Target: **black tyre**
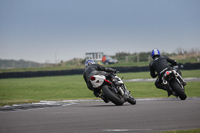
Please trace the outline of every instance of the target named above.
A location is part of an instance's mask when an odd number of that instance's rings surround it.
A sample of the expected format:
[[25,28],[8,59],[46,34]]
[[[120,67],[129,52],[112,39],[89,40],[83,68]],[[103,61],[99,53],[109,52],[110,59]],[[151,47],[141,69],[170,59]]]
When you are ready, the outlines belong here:
[[135,105],[136,103],[136,99],[135,101],[134,97],[130,96],[132,97],[128,97],[130,98],[127,100],[130,104]]
[[185,100],[187,97],[187,96],[183,90],[182,89],[178,82],[175,80],[170,83],[170,84],[173,90],[174,90],[181,100]]
[[119,106],[123,105],[124,101],[124,100],[119,98],[117,95],[118,94],[116,94],[109,89],[107,85],[106,85],[102,87],[102,91],[107,98],[113,103],[118,106]]

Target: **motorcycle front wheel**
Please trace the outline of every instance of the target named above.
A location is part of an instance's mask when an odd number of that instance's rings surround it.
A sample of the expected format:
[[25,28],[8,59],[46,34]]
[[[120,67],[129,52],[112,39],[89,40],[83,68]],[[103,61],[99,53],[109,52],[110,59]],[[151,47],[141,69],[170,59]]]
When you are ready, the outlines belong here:
[[135,97],[129,96],[129,99],[127,100],[130,104],[135,105],[136,104],[136,100],[133,98]]
[[174,90],[181,100],[185,100],[187,97],[187,96],[183,90],[182,89],[182,88],[176,80],[173,80],[170,84],[173,90]]
[[119,98],[116,93],[112,92],[108,87],[109,86],[105,85],[102,87],[102,91],[107,98],[113,103],[118,106],[119,106],[123,105],[124,101],[124,100]]

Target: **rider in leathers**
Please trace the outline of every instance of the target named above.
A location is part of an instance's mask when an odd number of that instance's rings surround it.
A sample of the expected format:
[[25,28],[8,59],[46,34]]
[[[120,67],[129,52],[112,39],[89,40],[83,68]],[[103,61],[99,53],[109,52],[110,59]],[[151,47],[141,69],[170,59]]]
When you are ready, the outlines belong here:
[[112,72],[116,72],[116,70],[111,68],[107,68],[101,65],[97,64],[94,64],[96,63],[92,60],[87,60],[85,64],[86,67],[83,74],[84,79],[89,90],[90,88],[91,92],[92,90],[93,92],[96,97],[99,97],[106,103],[110,101],[99,91],[101,90],[97,88],[93,88],[93,87],[90,82],[90,77],[94,75],[103,75],[107,77],[108,76],[112,76],[107,73]]
[[[155,86],[160,89],[166,90],[167,91],[163,84],[161,83],[163,83],[162,78],[163,74],[168,70],[172,70],[172,68],[169,63],[171,63],[173,66],[178,64],[177,63],[175,60],[171,59],[167,56],[163,55],[163,56],[160,55],[160,51],[157,49],[153,49],[151,55],[153,59],[150,63],[149,66],[150,70],[150,74],[152,78],[156,78],[158,76],[157,80],[155,82]],[[171,92],[168,92],[168,96],[172,95],[171,94]],[[180,74],[182,73],[178,70],[176,71]]]

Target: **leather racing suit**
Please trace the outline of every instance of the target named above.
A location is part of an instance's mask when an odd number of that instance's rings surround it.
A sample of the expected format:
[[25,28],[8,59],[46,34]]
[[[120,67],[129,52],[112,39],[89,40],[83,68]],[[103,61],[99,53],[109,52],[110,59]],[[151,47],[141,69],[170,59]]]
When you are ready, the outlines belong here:
[[112,76],[108,73],[111,72],[116,72],[116,70],[111,68],[108,68],[98,64],[92,64],[88,66],[87,66],[84,71],[83,74],[84,79],[89,90],[90,88],[91,92],[92,90],[94,94],[96,97],[99,97],[103,99],[105,103],[106,101],[107,103],[107,101],[104,96],[100,93],[100,89],[96,88],[93,88],[93,87],[90,82],[90,77],[94,75],[103,75],[107,77]]
[[[163,55],[164,56],[155,56],[155,58],[150,62],[149,66],[150,70],[150,74],[152,78],[156,78],[158,76],[157,80],[155,81],[155,85],[156,87],[161,89],[166,90],[166,89],[162,83],[163,82],[162,79],[163,74],[168,70],[172,70],[172,68],[169,63],[171,63],[173,65],[177,65],[177,62],[175,60],[171,59],[167,56]],[[179,70],[178,72],[180,72]]]

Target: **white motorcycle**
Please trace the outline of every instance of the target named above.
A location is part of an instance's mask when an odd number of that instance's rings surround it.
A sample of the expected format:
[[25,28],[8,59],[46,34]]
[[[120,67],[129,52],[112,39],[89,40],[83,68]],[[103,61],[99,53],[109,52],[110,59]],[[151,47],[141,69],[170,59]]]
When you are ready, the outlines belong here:
[[113,103],[118,106],[122,105],[126,102],[128,102],[133,105],[137,104],[136,103],[136,101],[132,95],[131,97],[130,91],[128,91],[121,78],[117,77],[115,73],[110,73],[112,74],[114,78],[110,79],[105,79],[107,78],[103,75],[94,75],[90,77],[90,81],[92,86],[95,88],[101,89],[101,90],[107,99],[108,99]]

